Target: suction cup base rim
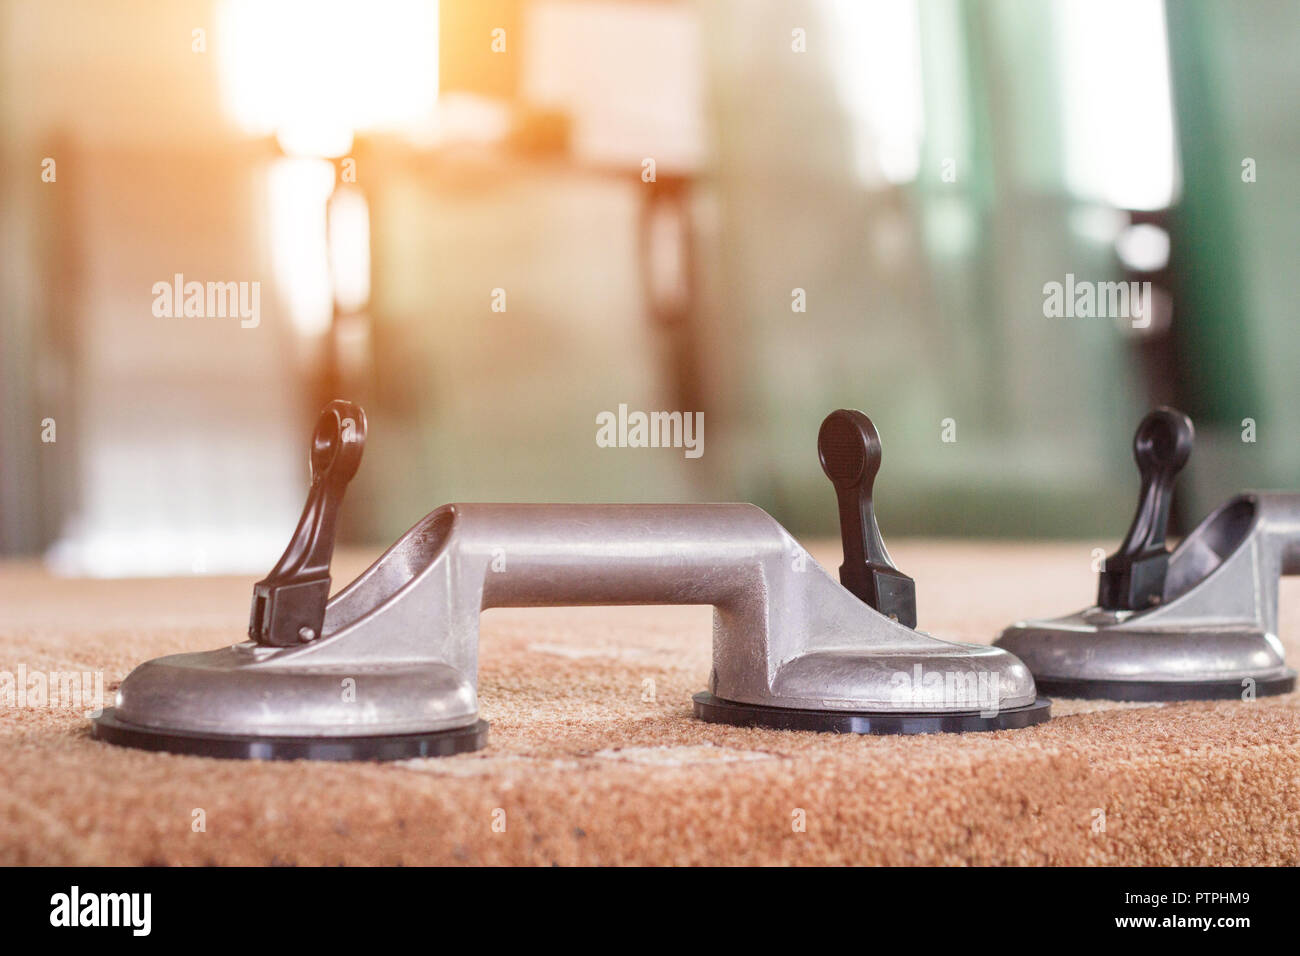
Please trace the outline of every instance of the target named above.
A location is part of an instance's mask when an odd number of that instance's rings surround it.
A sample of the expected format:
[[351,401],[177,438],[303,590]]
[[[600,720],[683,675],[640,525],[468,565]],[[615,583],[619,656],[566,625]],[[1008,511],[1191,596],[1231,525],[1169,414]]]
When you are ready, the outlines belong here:
[[975,711],[947,713],[895,713],[809,710],[737,703],[719,698],[708,692],[701,692],[693,696],[695,717],[709,722],[771,729],[878,735],[980,732],[1023,728],[1046,721],[1050,716],[1051,700],[1040,696],[1033,703],[987,715]]
[[93,738],[112,744],[144,750],[225,759],[346,761],[384,761],[445,756],[482,749],[487,743],[489,724],[481,719],[469,726],[433,732],[395,735],[318,737],[203,734],[197,732],[144,727],[119,720],[113,708],[108,708],[92,724]]
[[[1036,686],[1043,692],[1062,698],[1123,701],[1128,702],[1165,702],[1242,699],[1245,678],[1203,681],[1142,681],[1054,678],[1035,675]],[[1272,696],[1289,693],[1295,689],[1297,672],[1288,669],[1283,674],[1251,679],[1255,681],[1254,697]]]

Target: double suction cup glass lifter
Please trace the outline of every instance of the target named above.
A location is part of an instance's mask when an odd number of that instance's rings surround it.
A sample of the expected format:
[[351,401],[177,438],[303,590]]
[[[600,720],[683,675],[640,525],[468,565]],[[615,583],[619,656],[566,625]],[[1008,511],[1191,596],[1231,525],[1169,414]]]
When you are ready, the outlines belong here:
[[707,690],[693,699],[696,718],[725,724],[850,733],[915,733],[1020,728],[1046,720],[1051,712],[1028,669],[1006,649],[941,641],[918,630],[913,581],[893,566],[876,525],[871,489],[882,458],[879,435],[865,414],[841,410],[826,418],[818,438],[821,461],[837,492],[845,552],[838,583],[771,517],[750,504],[448,504],[425,516],[353,582],[329,598],[335,519],[348,483],[359,465],[366,432],[366,416],[358,405],[336,400],[323,410],[311,441],[312,489],[292,540],[272,572],[255,586],[248,640],[223,649],[163,657],[141,664],[122,682],[115,704],[94,723],[95,737],[119,745],[218,757],[274,759],[393,759],[451,754],[485,746],[488,726],[478,715],[479,614],[492,607],[703,604],[714,607],[712,667]]

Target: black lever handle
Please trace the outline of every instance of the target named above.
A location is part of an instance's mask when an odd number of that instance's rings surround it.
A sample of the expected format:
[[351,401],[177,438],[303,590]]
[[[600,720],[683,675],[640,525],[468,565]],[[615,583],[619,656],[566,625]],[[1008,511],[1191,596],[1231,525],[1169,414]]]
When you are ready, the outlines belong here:
[[861,411],[842,409],[830,414],[822,423],[818,437],[819,458],[823,469],[836,489],[843,546],[844,561],[839,570],[841,585],[874,609],[908,627],[916,627],[915,585],[913,579],[898,571],[887,552],[876,521],[872,496],[874,480],[880,468],[882,455],[879,435],[871,420]]
[[265,646],[288,646],[312,641],[321,636],[331,581],[329,570],[334,544],[337,515],[346,487],[358,469],[364,446],[367,419],[361,406],[337,399],[323,408],[313,434],[310,456],[312,482],[300,520],[283,555],[266,577],[255,584],[248,637]]
[[1172,408],[1160,407],[1149,413],[1139,425],[1134,438],[1134,454],[1141,476],[1140,498],[1132,524],[1118,551],[1107,558],[1100,576],[1098,606],[1108,610],[1143,610],[1162,602],[1169,555],[1166,545],[1167,525],[1175,479],[1189,458],[1194,440],[1194,428],[1188,416]]

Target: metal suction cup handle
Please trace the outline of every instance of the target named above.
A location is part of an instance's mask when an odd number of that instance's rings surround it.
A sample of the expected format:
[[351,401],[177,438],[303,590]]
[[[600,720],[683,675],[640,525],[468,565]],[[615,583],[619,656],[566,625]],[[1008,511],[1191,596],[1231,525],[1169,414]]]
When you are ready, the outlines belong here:
[[1168,407],[1160,407],[1148,414],[1139,425],[1134,440],[1134,454],[1141,476],[1140,498],[1132,524],[1118,551],[1107,558],[1100,576],[1098,606],[1108,610],[1142,610],[1162,603],[1169,560],[1166,535],[1174,482],[1191,454],[1195,431],[1191,421],[1184,413]]
[[877,524],[872,497],[874,480],[880,468],[882,456],[879,434],[870,419],[860,411],[841,409],[830,414],[821,425],[818,437],[819,456],[823,470],[833,483],[837,494],[844,560],[839,570],[841,584],[870,607],[908,627],[915,628],[917,619],[914,581],[896,568],[887,552]]
[[337,399],[323,408],[312,437],[310,459],[312,482],[300,520],[283,555],[268,575],[254,586],[248,637],[262,645],[287,646],[313,641],[322,634],[331,581],[329,570],[334,545],[337,515],[347,484],[357,471],[363,451],[367,422],[361,406]]
[[[422,519],[379,560],[329,602],[324,639],[267,657],[260,668],[408,667],[415,662],[446,665],[473,682],[478,672],[480,615],[487,608],[604,605],[713,605],[712,666],[708,691],[729,702],[821,710],[930,712],[986,709],[968,693],[995,692],[1000,710],[1031,704],[1035,697],[1033,680],[1018,660],[990,648],[948,644],[881,615],[838,583],[768,513],[747,504],[460,504],[446,505]],[[960,676],[958,693],[931,695],[929,680],[921,702],[909,691],[900,695],[899,674],[916,675],[918,668]]]

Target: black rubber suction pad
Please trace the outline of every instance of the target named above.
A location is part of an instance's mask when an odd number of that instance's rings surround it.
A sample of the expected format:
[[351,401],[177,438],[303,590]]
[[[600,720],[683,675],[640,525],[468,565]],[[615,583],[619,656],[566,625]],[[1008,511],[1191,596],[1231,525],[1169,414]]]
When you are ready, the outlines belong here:
[[109,708],[93,723],[92,736],[111,744],[146,750],[225,759],[346,761],[386,761],[451,755],[481,749],[487,744],[489,724],[481,720],[467,727],[427,733],[350,737],[314,737],[201,734],[193,732],[142,727],[117,720],[114,709]]
[[[1248,685],[1242,679],[1207,681],[1131,681],[1054,679],[1035,676],[1035,682],[1038,690],[1053,697],[1134,702],[1163,702],[1209,700],[1244,700]],[[1285,675],[1266,679],[1253,679],[1253,697],[1263,697],[1289,693],[1295,689],[1296,673],[1292,671]]]
[[1046,721],[1050,716],[1051,700],[1041,697],[1030,704],[985,715],[976,711],[940,714],[833,711],[809,710],[736,703],[719,698],[708,692],[700,692],[693,697],[695,717],[706,721],[731,725],[774,729],[875,735],[982,732],[1023,728]]

